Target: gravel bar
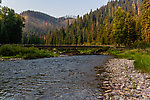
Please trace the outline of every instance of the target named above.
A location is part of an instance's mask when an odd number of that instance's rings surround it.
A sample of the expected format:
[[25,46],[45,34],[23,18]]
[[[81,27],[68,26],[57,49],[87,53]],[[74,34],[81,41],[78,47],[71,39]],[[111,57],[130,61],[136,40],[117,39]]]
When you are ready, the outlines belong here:
[[147,73],[142,73],[138,70],[135,69],[133,64],[134,62],[134,60],[120,59],[113,58],[115,59],[111,59],[106,63],[105,67],[106,69],[105,75],[109,76],[107,77],[106,78],[104,82],[103,81],[103,86],[102,86],[104,93],[102,98],[100,99],[115,100],[150,100],[150,75],[146,74]]

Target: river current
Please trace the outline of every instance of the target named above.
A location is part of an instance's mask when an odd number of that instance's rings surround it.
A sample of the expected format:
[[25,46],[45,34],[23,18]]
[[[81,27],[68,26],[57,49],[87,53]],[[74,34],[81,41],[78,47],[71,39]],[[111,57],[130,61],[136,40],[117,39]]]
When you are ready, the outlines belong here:
[[93,68],[97,66],[100,67],[109,57],[110,56],[96,55],[88,55],[84,56],[79,56],[63,57],[49,58],[30,60],[5,61],[1,62],[0,63],[0,99],[11,100],[97,100],[97,97],[101,95],[101,89],[97,87],[99,86],[97,85],[101,83],[101,79],[97,79],[96,72]]

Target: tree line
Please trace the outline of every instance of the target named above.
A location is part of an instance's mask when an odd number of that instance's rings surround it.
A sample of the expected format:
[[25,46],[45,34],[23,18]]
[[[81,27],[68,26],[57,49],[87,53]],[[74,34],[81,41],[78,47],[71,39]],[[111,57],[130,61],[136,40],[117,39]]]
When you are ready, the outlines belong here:
[[[150,42],[150,12],[150,1],[148,0],[144,0],[143,2],[143,6],[139,6],[139,8],[135,8],[134,2],[135,0],[131,3],[131,1],[132,0],[120,0],[119,2],[117,1],[112,1],[107,4],[107,5],[102,7],[96,11],[92,12],[92,11],[88,14],[87,14],[82,17],[78,16],[76,20],[72,25],[68,26],[67,27],[66,29],[62,28],[58,31],[57,29],[53,32],[49,32],[45,37],[47,45],[48,44],[53,44],[57,45],[62,44],[68,44],[73,45],[71,44],[82,45],[99,45],[103,44],[118,45],[124,45],[128,46],[139,43],[143,42],[148,43]],[[140,0],[137,0],[136,5],[138,5]],[[130,3],[133,5],[129,5]]]
[[[136,6],[140,8],[135,8],[135,0],[120,0],[119,2],[117,1],[112,1],[107,4],[107,5],[102,7],[96,11],[92,12],[92,11],[88,14],[87,14],[82,17],[78,16],[76,20],[72,25],[68,25],[66,29],[63,28],[63,27],[59,30],[56,29],[54,32],[49,32],[45,37],[46,43],[49,44],[60,45],[58,44],[81,45],[99,45],[103,44],[116,45],[123,45],[130,46],[134,44],[143,43],[149,43],[150,41],[150,12],[150,1],[148,0],[144,0],[143,2],[143,6]],[[140,1],[141,0],[136,0],[136,5],[138,5]],[[129,4],[131,3],[132,5]]]
[[135,44],[144,43],[148,44],[150,41],[150,1],[148,0],[122,0],[116,1],[118,0],[114,1],[110,1],[107,5],[100,8],[95,11],[91,11],[89,14],[85,14],[82,18],[78,16],[76,20],[70,25],[68,20],[68,24],[66,28],[57,29],[54,31],[48,31],[46,34],[42,35],[38,35],[37,33],[33,32],[29,34],[22,33],[22,29],[24,26],[24,19],[19,15],[14,12],[15,11],[6,7],[3,7],[0,12],[0,43],[14,43],[35,44],[47,44],[60,45],[64,44],[71,45],[100,45],[104,44],[113,45],[121,45],[130,46]]

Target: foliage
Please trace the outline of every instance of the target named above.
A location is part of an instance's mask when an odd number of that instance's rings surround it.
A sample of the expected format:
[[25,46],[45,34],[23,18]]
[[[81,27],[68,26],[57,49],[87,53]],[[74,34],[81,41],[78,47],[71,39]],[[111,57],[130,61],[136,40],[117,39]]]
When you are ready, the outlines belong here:
[[0,48],[0,55],[5,56],[15,56],[16,54],[16,50],[13,46],[5,45],[1,47]]
[[136,41],[133,45],[134,48],[139,48],[144,49],[150,47],[150,43],[148,43],[145,41]]
[[138,38],[138,35],[135,29],[136,29],[136,22],[134,14],[132,11],[130,13],[126,13],[125,11],[121,9],[121,8],[120,6],[116,12],[115,11],[115,16],[113,26],[113,30],[115,41],[117,44],[122,45],[129,46],[133,45]]
[[127,13],[125,21],[125,32],[127,37],[125,39],[125,43],[123,43],[127,46],[129,46],[133,45],[138,38],[138,35],[136,29],[136,20],[134,15],[133,12],[129,12],[131,13]]
[[115,56],[120,53],[122,52],[120,50],[112,49],[108,49],[108,51],[107,52],[111,55]]
[[120,45],[121,44],[127,43],[126,42],[127,34],[125,29],[125,25],[126,13],[125,14],[124,10],[120,9],[122,8],[120,6],[117,11],[115,13],[114,23],[113,26],[113,30],[116,43]]
[[14,43],[21,43],[22,33],[22,29],[24,26],[23,22],[24,20],[20,15],[16,14],[14,10],[7,7],[2,7],[4,8],[0,9],[0,42],[1,44]]
[[23,33],[22,39],[22,43],[25,44],[45,44],[45,42],[44,37],[38,35],[34,33],[29,33],[27,34]]
[[97,53],[99,49],[79,49],[77,50],[81,53],[79,54],[96,54]]
[[40,50],[37,48],[32,47],[28,48],[19,46],[11,45],[4,45],[0,47],[0,55],[3,57],[14,57],[18,58],[31,59],[38,58],[49,57],[53,57],[58,55],[50,52],[51,51],[45,50]]
[[146,42],[150,42],[150,0],[143,0],[143,5],[142,18],[142,31],[141,29],[142,33],[142,39]]
[[64,44],[71,45],[101,45],[105,44],[112,45],[116,44],[128,46],[130,47],[139,41],[143,41],[142,38],[142,32],[141,34],[142,27],[141,20],[142,4],[142,0],[122,0],[116,1],[118,0],[114,1],[108,2],[108,4],[94,11],[92,11],[88,14],[86,14],[82,17],[78,16],[76,20],[71,25],[67,24],[69,25],[65,28],[66,29],[62,28],[60,30],[50,31],[45,37],[46,42],[47,44],[60,45]]

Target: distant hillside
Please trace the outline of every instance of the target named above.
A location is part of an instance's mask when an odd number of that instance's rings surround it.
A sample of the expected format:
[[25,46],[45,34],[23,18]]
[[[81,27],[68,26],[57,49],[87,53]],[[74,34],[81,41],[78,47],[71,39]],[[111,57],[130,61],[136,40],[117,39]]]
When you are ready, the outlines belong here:
[[59,29],[62,27],[66,27],[69,21],[69,24],[74,23],[72,22],[76,19],[72,18],[64,18],[66,17],[56,18],[43,13],[34,11],[28,11],[30,10],[26,11],[25,11],[20,14],[25,18],[25,27],[24,31],[26,34],[31,33],[33,33],[41,35],[46,34],[50,31],[54,31],[56,28]]

